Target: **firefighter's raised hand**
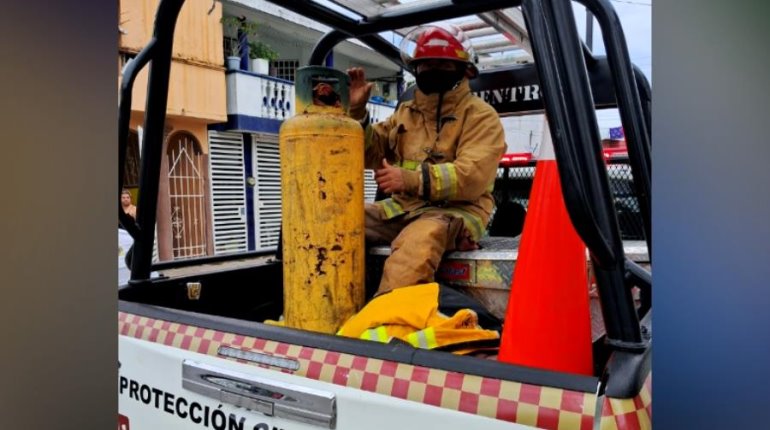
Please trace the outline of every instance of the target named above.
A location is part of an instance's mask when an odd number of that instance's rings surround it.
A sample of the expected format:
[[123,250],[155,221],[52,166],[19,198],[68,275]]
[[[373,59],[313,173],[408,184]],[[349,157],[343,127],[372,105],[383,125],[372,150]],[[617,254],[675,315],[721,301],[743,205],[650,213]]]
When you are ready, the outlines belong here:
[[355,67],[347,70],[350,80],[349,96],[350,100],[350,116],[355,119],[362,120],[366,113],[366,104],[369,99],[372,88],[374,84],[366,81],[364,69],[359,67]]
[[402,170],[398,167],[391,166],[386,159],[383,159],[383,168],[376,170],[375,175],[375,180],[382,191],[388,194],[397,193],[405,191],[405,182],[403,176]]

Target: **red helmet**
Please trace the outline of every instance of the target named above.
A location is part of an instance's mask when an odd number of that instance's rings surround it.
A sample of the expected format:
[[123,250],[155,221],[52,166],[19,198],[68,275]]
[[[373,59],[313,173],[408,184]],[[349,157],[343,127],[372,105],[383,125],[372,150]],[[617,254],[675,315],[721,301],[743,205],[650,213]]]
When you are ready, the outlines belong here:
[[406,35],[400,44],[401,56],[405,64],[411,66],[414,61],[433,59],[459,61],[467,64],[471,79],[479,73],[475,65],[477,58],[469,40],[460,28],[447,24],[438,25],[432,24],[415,28]]

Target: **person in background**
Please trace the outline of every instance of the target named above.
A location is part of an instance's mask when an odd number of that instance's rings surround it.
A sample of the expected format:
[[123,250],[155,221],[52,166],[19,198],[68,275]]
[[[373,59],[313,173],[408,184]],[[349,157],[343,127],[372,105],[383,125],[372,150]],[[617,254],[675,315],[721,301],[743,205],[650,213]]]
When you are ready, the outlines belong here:
[[369,244],[390,243],[392,252],[384,263],[383,274],[376,297],[393,289],[432,282],[443,254],[448,251],[476,249],[478,241],[484,233],[494,206],[494,200],[491,193],[497,173],[497,167],[506,147],[502,125],[495,110],[480,98],[471,93],[469,80],[478,75],[473,49],[464,33],[455,26],[420,26],[405,37],[401,47],[402,58],[416,78],[417,89],[413,100],[402,102],[392,116],[377,124],[370,124],[366,106],[373,83],[366,83],[363,68],[351,68],[347,72],[350,77],[350,115],[365,127],[365,168],[375,169],[375,179],[380,189],[391,197],[366,205],[366,239]]
[[136,221],[136,206],[132,204],[132,197],[129,191],[124,188],[121,193],[121,205],[124,212],[130,216]]

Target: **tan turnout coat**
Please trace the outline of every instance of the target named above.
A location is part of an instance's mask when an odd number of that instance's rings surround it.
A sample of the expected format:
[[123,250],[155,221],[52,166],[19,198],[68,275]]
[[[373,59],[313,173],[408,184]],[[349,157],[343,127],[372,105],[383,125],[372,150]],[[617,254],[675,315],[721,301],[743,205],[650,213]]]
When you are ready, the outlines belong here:
[[383,158],[403,169],[406,190],[378,203],[388,219],[404,214],[410,218],[428,211],[438,211],[461,217],[472,239],[476,242],[483,234],[494,206],[492,191],[499,161],[506,147],[502,125],[496,112],[492,107],[472,93],[467,79],[463,79],[455,88],[445,93],[441,102],[440,126],[437,132],[438,94],[425,95],[417,89],[414,100],[403,102],[388,120],[366,127],[366,168],[381,169]]

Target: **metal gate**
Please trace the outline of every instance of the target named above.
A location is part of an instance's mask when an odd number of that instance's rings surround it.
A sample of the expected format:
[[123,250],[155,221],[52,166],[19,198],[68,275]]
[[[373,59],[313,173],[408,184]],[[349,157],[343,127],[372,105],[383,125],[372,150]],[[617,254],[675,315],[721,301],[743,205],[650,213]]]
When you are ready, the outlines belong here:
[[[253,189],[255,237],[256,250],[275,250],[278,244],[281,222],[281,188],[280,153],[277,135],[265,133],[254,133],[252,137],[252,147],[255,182]],[[366,202],[374,202],[377,188],[373,170],[364,170],[364,196]]]
[[276,250],[278,242],[281,223],[281,195],[280,154],[277,136],[269,134],[252,134],[253,146],[253,158],[254,174],[256,181],[253,191],[254,195],[255,237],[256,250]]
[[228,133],[209,131],[209,164],[214,251],[215,255],[239,252],[244,252],[248,250],[248,237],[246,215],[246,193],[244,185],[244,172],[245,168],[243,135],[239,133]]
[[169,172],[168,176],[171,213],[172,249],[174,259],[181,259],[202,256],[206,255],[206,220],[205,197],[204,157],[199,144],[191,133],[181,132],[171,136],[168,147]]

